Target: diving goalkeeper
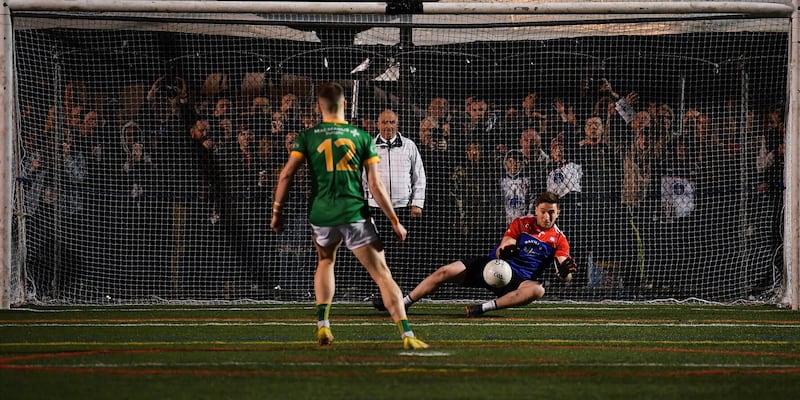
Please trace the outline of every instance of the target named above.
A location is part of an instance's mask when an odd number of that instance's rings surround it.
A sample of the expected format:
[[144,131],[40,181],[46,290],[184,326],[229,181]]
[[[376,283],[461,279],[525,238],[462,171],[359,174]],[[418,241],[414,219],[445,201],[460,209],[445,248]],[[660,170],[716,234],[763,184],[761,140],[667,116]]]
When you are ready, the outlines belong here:
[[[568,282],[578,267],[569,254],[570,250],[566,235],[554,224],[559,214],[559,196],[550,192],[544,192],[537,197],[533,214],[516,218],[511,222],[498,245],[487,255],[456,261],[441,267],[427,277],[402,299],[406,309],[435,290],[444,283],[454,283],[469,287],[485,288],[493,292],[498,298],[481,304],[466,306],[466,317],[477,317],[489,311],[525,305],[543,297],[546,291],[539,280],[548,267],[555,262],[557,275],[561,281]],[[510,282],[502,288],[491,287],[483,280],[483,268],[491,260],[496,258],[505,259],[512,268],[512,277]],[[376,296],[372,301],[374,307],[382,311],[386,309],[381,298]]]

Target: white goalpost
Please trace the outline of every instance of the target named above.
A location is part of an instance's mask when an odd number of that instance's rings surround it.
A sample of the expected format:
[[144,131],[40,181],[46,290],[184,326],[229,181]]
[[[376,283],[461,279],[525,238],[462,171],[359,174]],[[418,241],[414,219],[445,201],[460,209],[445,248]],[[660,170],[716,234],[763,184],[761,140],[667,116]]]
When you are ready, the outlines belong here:
[[[419,2],[411,0],[386,2],[6,0],[3,9],[4,44],[0,50],[0,138],[1,225],[0,310],[23,304],[110,304],[216,302],[305,301],[311,294],[315,259],[305,215],[310,184],[301,178],[290,197],[288,233],[279,236],[268,230],[268,207],[275,177],[296,134],[319,121],[312,105],[316,83],[337,80],[349,90],[350,122],[375,135],[376,116],[385,108],[398,112],[401,134],[419,146],[428,179],[422,218],[403,220],[410,232],[408,244],[387,240],[387,258],[404,292],[441,264],[490,251],[512,217],[526,213],[537,193],[548,189],[561,195],[563,212],[557,224],[565,231],[582,273],[570,285],[542,275],[550,300],[562,301],[682,302],[800,306],[800,37],[800,1]],[[337,260],[337,301],[362,301],[377,290],[351,255]],[[442,298],[473,298],[486,295],[480,291],[449,287],[440,290]]]
[[11,298],[16,296],[11,292],[12,234],[13,203],[12,198],[14,192],[13,187],[13,165],[10,161],[13,157],[13,150],[12,140],[14,131],[12,102],[13,94],[13,67],[11,62],[12,46],[12,30],[10,16],[8,9],[4,7],[2,15],[2,30],[4,39],[0,51],[0,63],[4,71],[0,79],[0,129],[0,159],[5,160],[0,163],[0,181],[1,185],[0,209],[2,213],[2,222],[0,226],[0,238],[2,238],[2,245],[0,245],[0,309],[8,309],[11,304]]
[[800,310],[800,226],[798,222],[800,215],[800,138],[798,134],[800,130],[800,40],[797,36],[800,31],[800,1],[794,0],[790,38],[789,91],[789,108],[787,122],[787,146],[786,181],[790,183],[787,187],[785,198],[786,209],[785,226],[787,252],[785,258],[787,281],[785,285],[786,290],[782,302],[789,305],[795,311]]

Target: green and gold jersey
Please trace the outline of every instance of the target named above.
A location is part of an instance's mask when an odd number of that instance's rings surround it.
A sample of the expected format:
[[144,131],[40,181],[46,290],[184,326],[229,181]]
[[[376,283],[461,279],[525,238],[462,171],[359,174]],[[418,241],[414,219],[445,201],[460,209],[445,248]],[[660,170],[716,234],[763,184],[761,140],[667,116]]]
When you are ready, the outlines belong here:
[[344,121],[326,121],[298,134],[292,149],[292,156],[301,156],[307,160],[312,175],[311,182],[312,196],[309,209],[309,222],[317,226],[333,226],[366,220],[369,216],[369,208],[364,196],[362,181],[363,166],[380,160],[374,142],[370,135]]

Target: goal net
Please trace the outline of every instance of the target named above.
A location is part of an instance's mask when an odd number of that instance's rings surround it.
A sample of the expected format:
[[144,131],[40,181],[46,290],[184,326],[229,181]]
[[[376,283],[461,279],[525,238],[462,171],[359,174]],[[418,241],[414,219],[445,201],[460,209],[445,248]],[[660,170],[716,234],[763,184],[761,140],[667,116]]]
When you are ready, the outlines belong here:
[[[417,15],[231,12],[227,13],[12,10],[15,100],[13,253],[10,288],[15,303],[122,303],[212,301],[302,301],[312,298],[316,258],[306,215],[310,191],[307,173],[300,171],[286,206],[288,230],[280,235],[270,230],[272,192],[295,135],[321,120],[314,106],[316,84],[332,79],[346,87],[349,121],[375,136],[377,116],[386,108],[397,112],[402,138],[416,143],[424,165],[426,182],[422,217],[412,219],[407,208],[398,211],[410,234],[406,243],[386,239],[387,259],[404,293],[441,265],[492,251],[512,218],[530,213],[537,195],[546,190],[561,196],[561,214],[557,223],[567,236],[580,269],[571,283],[559,283],[550,269],[542,277],[549,300],[778,302],[784,280],[783,242],[784,138],[790,22],[788,16],[719,11],[712,13],[628,13],[622,8],[613,13]],[[378,290],[352,255],[343,248],[336,262],[337,301],[362,301]],[[432,299],[485,299],[489,292],[444,285]]]

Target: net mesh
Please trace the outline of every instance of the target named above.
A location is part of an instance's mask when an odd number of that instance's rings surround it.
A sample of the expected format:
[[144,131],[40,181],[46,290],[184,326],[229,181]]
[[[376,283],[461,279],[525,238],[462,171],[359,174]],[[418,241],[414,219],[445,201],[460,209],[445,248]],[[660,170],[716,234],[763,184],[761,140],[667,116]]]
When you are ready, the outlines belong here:
[[[17,90],[16,195],[14,286],[22,302],[115,303],[265,300],[294,301],[312,298],[316,259],[306,216],[309,195],[308,176],[301,170],[287,202],[288,231],[279,235],[269,230],[271,193],[295,134],[320,121],[313,105],[315,85],[327,79],[342,82],[348,93],[349,121],[375,135],[375,119],[384,108],[398,112],[401,134],[418,145],[428,180],[422,218],[411,219],[406,209],[399,214],[409,230],[409,241],[386,240],[387,258],[404,293],[442,264],[490,252],[512,218],[528,213],[537,194],[547,189],[561,196],[560,228],[566,233],[580,270],[571,284],[559,283],[550,271],[542,277],[550,300],[634,300],[776,301],[782,281],[783,110],[786,98],[788,19],[718,15],[642,16],[609,15],[579,20],[569,16],[182,15],[19,13],[13,15]],[[337,261],[337,300],[361,301],[378,290],[352,255],[342,250]],[[432,299],[487,298],[490,292],[444,285]]]

